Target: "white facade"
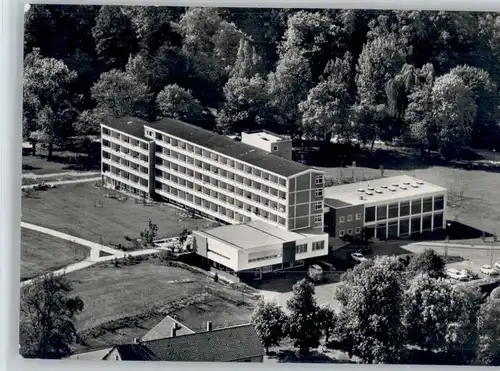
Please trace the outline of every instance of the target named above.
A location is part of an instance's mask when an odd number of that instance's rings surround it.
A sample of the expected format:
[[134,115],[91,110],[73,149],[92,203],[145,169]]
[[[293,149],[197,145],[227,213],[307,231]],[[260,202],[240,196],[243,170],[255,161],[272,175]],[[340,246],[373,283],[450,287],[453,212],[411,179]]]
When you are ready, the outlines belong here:
[[[261,272],[259,274],[290,268],[294,266],[303,265],[304,260],[324,256],[328,254],[328,234],[324,233],[312,234],[295,234],[288,240],[280,240],[276,239],[277,242],[263,245],[257,244],[253,246],[243,245],[237,245],[237,237],[230,241],[212,235],[210,230],[203,232],[195,231],[194,234],[196,242],[197,253],[211,261],[215,267],[219,268],[224,267],[234,272],[251,271]],[[291,253],[290,249],[293,249],[293,258],[286,257]],[[263,232],[256,230],[255,235]],[[222,228],[230,228],[233,226],[227,226]]]

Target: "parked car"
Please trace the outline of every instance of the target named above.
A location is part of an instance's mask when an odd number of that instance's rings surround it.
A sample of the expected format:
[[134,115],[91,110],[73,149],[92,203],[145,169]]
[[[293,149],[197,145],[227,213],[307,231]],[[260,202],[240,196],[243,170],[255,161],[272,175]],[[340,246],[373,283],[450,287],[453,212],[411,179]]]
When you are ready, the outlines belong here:
[[363,246],[356,251],[356,252],[360,253],[364,255],[372,254],[373,250],[370,246]]
[[500,271],[500,261],[499,261],[494,264],[494,268],[499,269]]
[[319,265],[315,264],[313,265],[312,265],[308,268],[308,272],[307,274],[310,279],[314,282],[318,282],[322,281],[324,277],[323,273],[323,269]]
[[446,275],[450,278],[461,281],[466,281],[468,280],[468,276],[463,272],[459,270],[455,269],[447,269],[446,271]]
[[480,270],[483,274],[491,276],[496,275],[499,273],[493,269],[490,265],[484,265],[482,266],[481,266]]
[[479,278],[478,274],[470,269],[462,269],[461,272],[467,276],[470,280],[478,279]]
[[331,272],[336,271],[336,269],[334,265],[328,262],[324,261],[320,261],[319,264],[323,269],[324,271],[328,271]]
[[356,252],[351,254],[352,259],[359,263],[368,260],[363,254]]

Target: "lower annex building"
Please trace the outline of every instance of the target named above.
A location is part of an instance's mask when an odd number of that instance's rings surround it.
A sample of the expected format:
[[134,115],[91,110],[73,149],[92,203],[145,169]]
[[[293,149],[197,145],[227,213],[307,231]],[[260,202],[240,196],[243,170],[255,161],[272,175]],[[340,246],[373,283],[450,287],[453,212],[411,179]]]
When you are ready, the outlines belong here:
[[402,175],[355,183],[329,187],[325,188],[325,231],[338,238],[349,236],[360,236],[365,233],[366,238],[388,239],[408,236],[446,227],[446,215],[447,189],[438,186],[407,175]]

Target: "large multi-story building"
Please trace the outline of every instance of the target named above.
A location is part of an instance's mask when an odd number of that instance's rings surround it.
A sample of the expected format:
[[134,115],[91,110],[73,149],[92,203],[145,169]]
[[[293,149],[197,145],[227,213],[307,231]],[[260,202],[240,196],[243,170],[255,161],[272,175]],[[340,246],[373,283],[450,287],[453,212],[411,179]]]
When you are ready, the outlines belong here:
[[447,189],[405,175],[374,180],[325,188],[325,231],[331,235],[340,238],[347,236],[359,236],[364,232],[367,238],[387,239],[408,236],[438,229],[445,228],[445,213],[447,197]]
[[[323,172],[316,170],[273,153],[277,151],[271,147],[269,151],[247,143],[237,141],[177,120],[165,119],[152,123],[127,117],[102,124],[102,172],[105,184],[144,196],[161,198],[227,224],[239,224],[259,221],[286,231],[316,235],[316,239],[328,245],[328,235],[323,232],[324,205],[323,201],[324,179]],[[309,237],[310,243],[316,242],[314,238]],[[261,266],[267,265],[265,261],[261,259]],[[216,264],[228,263],[223,259]],[[267,131],[264,136],[273,136]]]

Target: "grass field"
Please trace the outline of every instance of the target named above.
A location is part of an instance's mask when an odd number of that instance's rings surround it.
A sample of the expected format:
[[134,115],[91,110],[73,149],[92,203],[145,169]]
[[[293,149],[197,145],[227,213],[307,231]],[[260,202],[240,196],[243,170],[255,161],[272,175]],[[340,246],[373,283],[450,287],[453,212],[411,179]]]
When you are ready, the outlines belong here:
[[[203,294],[205,286],[222,290],[230,290],[201,274],[197,274],[180,268],[154,264],[150,261],[144,261],[136,265],[115,267],[111,264],[106,266],[96,266],[68,274],[68,278],[73,282],[74,294],[79,295],[85,303],[84,311],[77,318],[76,326],[78,331],[98,327],[102,329],[95,336],[85,338],[85,344],[77,347],[79,351],[86,351],[123,342],[131,342],[133,338],[142,336],[164,318],[164,314],[154,314],[140,317],[141,314],[146,314],[183,300],[187,300]],[[214,295],[207,295],[206,299],[200,304],[179,307],[168,313],[185,322],[187,326],[192,326],[194,330],[203,328],[203,324],[208,320],[212,320],[214,327],[247,322],[255,303],[247,300],[247,305],[239,306]],[[139,316],[137,320],[127,321],[118,326],[115,324],[125,317]],[[190,282],[174,282],[178,280],[190,280]]]
[[[206,228],[216,224],[201,218],[193,219],[183,211],[167,204],[161,204],[146,206],[130,198],[125,202],[103,197],[111,190],[97,188],[90,182],[60,186],[55,189],[37,192],[31,197],[23,197],[22,204],[22,215],[23,221],[53,229],[99,243],[101,238],[104,244],[125,244],[125,236],[136,238],[140,237],[140,232],[146,228],[150,219],[159,226],[159,237],[167,237],[178,236],[182,231],[184,227],[191,230],[197,228]],[[104,207],[94,207],[97,200],[102,201]]]
[[[448,217],[453,220],[457,220],[467,225],[492,233],[496,233],[500,234],[500,173],[475,170],[467,170],[444,167],[430,167],[423,169],[418,169],[409,171],[391,170],[385,170],[384,176],[392,176],[396,175],[407,174],[449,189],[451,185],[458,191],[460,187],[460,183],[464,183],[466,187],[464,194],[464,201],[462,207],[455,212],[452,208],[449,208]],[[352,174],[352,170],[347,168],[324,168],[326,179],[333,179],[341,177],[350,177]],[[355,169],[355,178],[361,178],[363,174],[367,179],[380,176],[380,170],[376,169],[359,167]]]
[[26,279],[55,270],[80,260],[84,260],[89,254],[89,248],[79,245],[35,231],[29,230],[23,228],[21,236],[21,280]]

